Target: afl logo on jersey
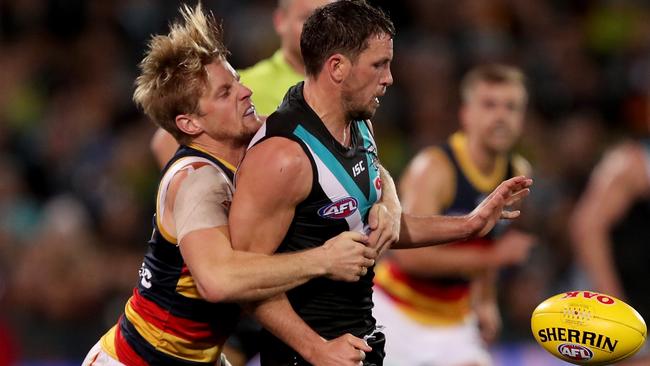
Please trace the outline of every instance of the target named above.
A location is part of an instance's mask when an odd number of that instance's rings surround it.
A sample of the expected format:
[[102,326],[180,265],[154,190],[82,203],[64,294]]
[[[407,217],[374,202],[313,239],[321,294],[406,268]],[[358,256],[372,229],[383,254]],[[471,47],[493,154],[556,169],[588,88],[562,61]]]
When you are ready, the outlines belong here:
[[357,211],[358,206],[358,202],[355,198],[351,197],[346,197],[321,208],[318,211],[319,216],[330,219],[342,219],[347,217],[351,215]]

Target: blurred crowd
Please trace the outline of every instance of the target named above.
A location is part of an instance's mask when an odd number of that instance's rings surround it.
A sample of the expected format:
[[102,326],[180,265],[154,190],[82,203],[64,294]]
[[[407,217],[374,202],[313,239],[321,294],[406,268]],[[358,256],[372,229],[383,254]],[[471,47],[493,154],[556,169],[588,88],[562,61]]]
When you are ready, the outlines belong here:
[[[0,365],[12,364],[12,360],[81,360],[98,337],[113,323],[133,288],[150,229],[158,171],[148,146],[155,127],[133,105],[131,98],[137,66],[151,34],[166,32],[167,23],[177,14],[179,2],[142,0],[89,1],[79,0],[1,0],[0,5],[0,351]],[[407,161],[422,147],[444,141],[458,126],[456,113],[459,103],[458,80],[469,68],[485,62],[503,62],[521,67],[527,75],[531,99],[523,138],[518,149],[533,165],[536,183],[520,225],[537,235],[538,243],[527,265],[504,271],[500,295],[505,323],[502,342],[530,341],[529,314],[538,303],[550,295],[583,285],[571,248],[567,220],[602,150],[623,138],[647,136],[650,124],[650,3],[644,0],[399,0],[370,1],[390,14],[397,27],[393,73],[395,82],[384,98],[374,122],[382,160],[397,180]],[[270,22],[276,0],[203,0],[204,5],[222,19],[233,66],[241,69],[271,55],[280,45]]]

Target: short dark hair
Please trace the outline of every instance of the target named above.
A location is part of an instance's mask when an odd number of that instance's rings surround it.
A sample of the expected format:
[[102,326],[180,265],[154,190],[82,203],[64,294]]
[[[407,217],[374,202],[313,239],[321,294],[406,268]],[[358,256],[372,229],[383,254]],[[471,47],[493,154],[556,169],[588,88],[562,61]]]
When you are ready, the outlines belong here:
[[395,29],[393,23],[385,13],[361,0],[342,0],[327,5],[318,9],[308,18],[303,27],[300,41],[301,51],[307,76],[314,76],[320,72],[327,58],[336,53],[340,53],[353,60],[369,46],[368,42],[371,36],[383,34],[395,37]]

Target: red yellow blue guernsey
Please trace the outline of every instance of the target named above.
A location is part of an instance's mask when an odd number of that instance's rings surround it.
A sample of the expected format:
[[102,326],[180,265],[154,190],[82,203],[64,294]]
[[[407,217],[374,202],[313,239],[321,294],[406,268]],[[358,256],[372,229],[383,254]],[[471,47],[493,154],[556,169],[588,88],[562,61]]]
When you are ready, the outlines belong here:
[[[404,271],[392,260],[388,258],[377,265],[375,271],[376,275],[374,281],[377,288],[387,294],[406,315],[418,322],[430,325],[449,325],[461,323],[471,311],[470,296],[470,277],[457,276],[433,277],[428,278],[412,276]],[[447,143],[437,148],[448,160],[455,176],[453,195],[447,200],[443,214],[448,215],[461,215],[471,212],[481,200],[503,181],[514,175],[514,160],[523,158],[517,156],[498,159],[493,174],[487,177],[481,174],[469,158],[466,137],[461,133],[456,133],[450,137]],[[453,244],[468,247],[486,247],[492,245],[494,238],[505,228],[497,226],[486,237]]]
[[140,272],[140,279],[125,307],[124,313],[116,325],[107,332],[100,340],[102,348],[115,359],[128,366],[149,365],[214,365],[220,356],[224,342],[239,320],[240,308],[236,304],[210,303],[201,298],[190,273],[182,258],[176,239],[161,227],[157,218],[161,213],[161,202],[171,178],[179,168],[190,164],[196,167],[207,164],[215,165],[232,181],[234,170],[233,166],[195,147],[181,146],[164,169],[158,192],[156,215],[153,220],[153,232]]

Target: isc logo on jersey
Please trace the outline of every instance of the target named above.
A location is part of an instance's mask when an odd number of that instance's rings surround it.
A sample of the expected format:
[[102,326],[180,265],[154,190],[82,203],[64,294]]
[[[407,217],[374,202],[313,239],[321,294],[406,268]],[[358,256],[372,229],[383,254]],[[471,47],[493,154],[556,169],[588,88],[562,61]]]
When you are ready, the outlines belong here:
[[357,211],[358,206],[358,202],[355,198],[351,197],[346,197],[321,208],[318,212],[319,216],[330,219],[342,219],[347,217],[351,215]]

